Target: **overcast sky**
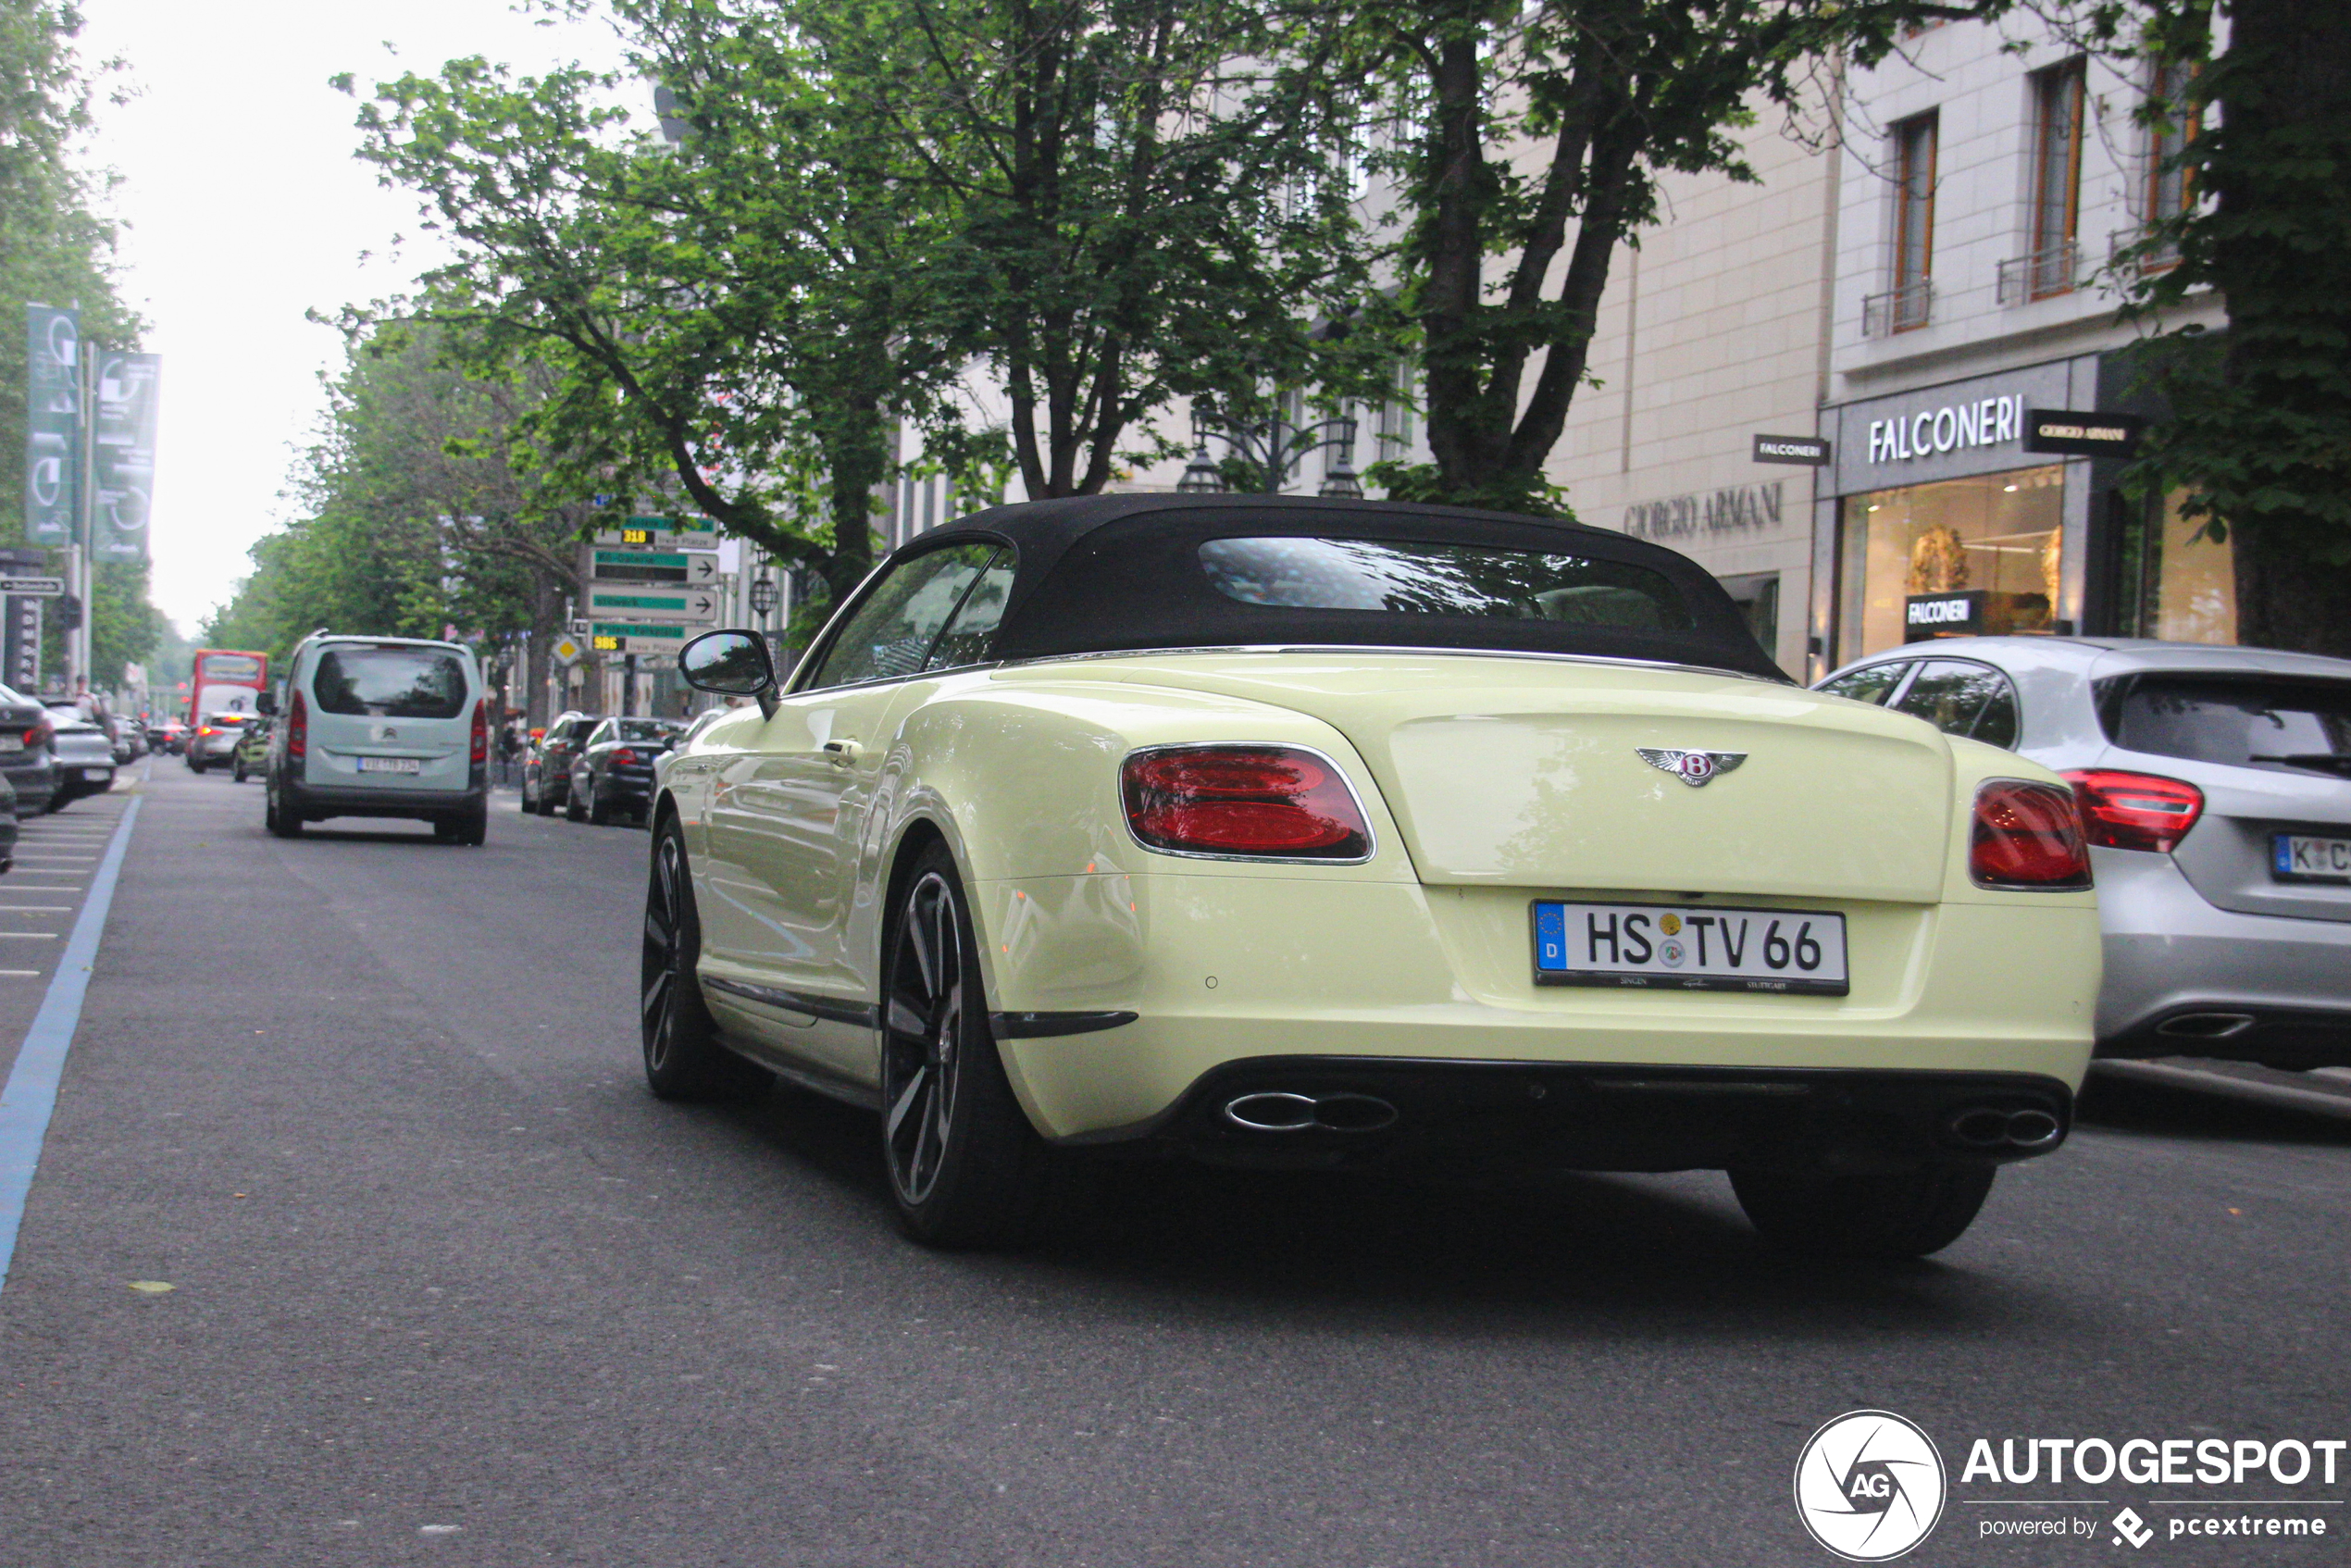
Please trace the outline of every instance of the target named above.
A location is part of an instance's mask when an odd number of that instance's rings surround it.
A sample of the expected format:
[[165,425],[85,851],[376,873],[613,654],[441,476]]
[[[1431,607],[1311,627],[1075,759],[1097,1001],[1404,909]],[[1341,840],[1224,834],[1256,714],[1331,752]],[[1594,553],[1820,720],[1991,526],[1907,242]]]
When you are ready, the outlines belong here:
[[329,78],[348,69],[364,84],[473,53],[534,70],[572,58],[609,67],[618,54],[601,26],[541,25],[496,0],[82,0],[90,21],[81,44],[86,63],[119,56],[139,96],[123,106],[102,105],[93,156],[124,176],[112,205],[126,225],[124,295],[153,325],[143,346],[163,355],[161,429],[153,523],[154,601],[190,635],[249,568],[248,546],[279,519],[292,453],[313,427],[322,403],[317,374],[340,362],[340,337],[304,316],[397,292],[440,255],[417,232],[412,198],[377,187],[372,168],[354,160],[355,101],[329,88]]

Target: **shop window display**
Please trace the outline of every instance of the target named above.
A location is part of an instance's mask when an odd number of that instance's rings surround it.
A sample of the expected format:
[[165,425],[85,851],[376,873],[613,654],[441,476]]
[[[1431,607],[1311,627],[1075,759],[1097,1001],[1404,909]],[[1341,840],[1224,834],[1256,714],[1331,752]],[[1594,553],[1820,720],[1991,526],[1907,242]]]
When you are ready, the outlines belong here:
[[1901,645],[1908,638],[1907,604],[1921,596],[1970,594],[1971,620],[1950,630],[1990,635],[2053,632],[2060,596],[2063,467],[2056,466],[1943,481],[1850,496],[1843,503],[1844,604],[1840,658],[1857,657]]
[[2183,516],[2187,492],[2175,491],[2125,544],[2122,562],[2124,629],[2128,634],[2170,641],[2229,645],[2236,641],[2235,591],[2233,545],[2205,536],[2205,517]]

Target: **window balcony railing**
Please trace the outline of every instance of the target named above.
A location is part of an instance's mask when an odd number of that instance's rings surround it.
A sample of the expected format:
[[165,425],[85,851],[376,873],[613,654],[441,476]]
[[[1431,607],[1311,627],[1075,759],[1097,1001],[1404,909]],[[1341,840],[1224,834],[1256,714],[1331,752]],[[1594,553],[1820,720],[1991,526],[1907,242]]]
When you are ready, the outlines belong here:
[[2013,306],[2073,292],[2079,285],[2080,258],[2078,246],[2071,239],[2050,244],[2026,255],[2001,262],[1997,267],[1996,296],[1999,305]]
[[2150,276],[2170,270],[2179,265],[2182,255],[2176,242],[2166,240],[2151,245],[2146,244],[2149,235],[2147,228],[2140,227],[2118,231],[2110,238],[2108,264],[2117,272]]
[[1877,337],[1914,330],[1927,325],[1932,316],[1933,288],[1931,280],[1922,279],[1911,284],[1866,297],[1863,302],[1863,337]]

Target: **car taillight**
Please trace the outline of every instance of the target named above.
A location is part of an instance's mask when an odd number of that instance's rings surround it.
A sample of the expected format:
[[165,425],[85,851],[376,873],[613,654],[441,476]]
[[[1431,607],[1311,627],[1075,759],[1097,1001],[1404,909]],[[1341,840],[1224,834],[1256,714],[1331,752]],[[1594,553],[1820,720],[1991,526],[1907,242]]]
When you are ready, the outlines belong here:
[[215,729],[209,727],[199,727],[196,732],[199,737],[207,737],[216,734]]
[[612,753],[610,760],[615,765],[633,765],[641,760],[637,753],[629,748],[620,748]]
[[1970,853],[1970,876],[1979,886],[2042,890],[2078,889],[2091,886],[2090,869],[2079,815],[2071,791],[2059,785],[1997,778],[1982,784],[1977,790]]
[[469,761],[474,764],[485,763],[488,753],[488,728],[486,699],[479,699],[472,716],[469,753]]
[[306,757],[306,731],[307,724],[306,703],[302,692],[298,690],[292,693],[287,719],[287,753],[290,759],[299,760]]
[[2096,769],[2071,771],[2064,775],[2075,788],[2083,826],[2090,843],[2101,847],[2170,852],[2200,817],[2205,800],[2201,790],[2192,784],[2165,778],[2125,772]]
[[1167,747],[1130,755],[1122,769],[1122,795],[1130,830],[1147,847],[1185,853],[1322,860],[1358,860],[1371,853],[1370,830],[1345,779],[1332,764],[1301,749],[1275,746]]

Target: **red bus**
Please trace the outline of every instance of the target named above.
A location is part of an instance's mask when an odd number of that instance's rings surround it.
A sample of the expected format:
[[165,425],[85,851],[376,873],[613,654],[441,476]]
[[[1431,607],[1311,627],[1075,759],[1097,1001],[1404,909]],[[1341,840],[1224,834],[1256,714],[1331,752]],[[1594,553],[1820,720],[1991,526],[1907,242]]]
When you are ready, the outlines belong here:
[[215,713],[257,713],[257,697],[267,687],[268,659],[265,653],[200,648],[193,654],[190,706],[186,719],[192,728]]

